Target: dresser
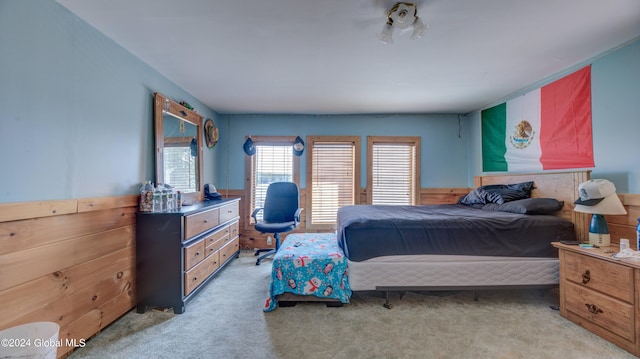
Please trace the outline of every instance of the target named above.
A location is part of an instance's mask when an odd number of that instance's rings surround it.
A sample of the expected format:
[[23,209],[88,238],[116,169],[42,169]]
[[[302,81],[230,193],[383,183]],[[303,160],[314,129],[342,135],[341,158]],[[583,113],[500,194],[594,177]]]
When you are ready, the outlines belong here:
[[[560,269],[560,312],[562,316],[637,356],[640,355],[640,299],[639,295],[640,283],[640,261],[612,258],[612,254],[618,251],[618,247],[605,247],[594,249],[586,249],[573,245],[565,245],[554,242],[554,246],[559,249]],[[606,250],[613,251],[607,254]]]
[[158,213],[137,212],[136,235],[136,259],[137,313],[143,313],[150,307],[172,308],[177,315],[185,312],[185,304],[226,265],[239,256],[239,198],[226,198],[221,200],[211,200],[183,207],[182,211]]

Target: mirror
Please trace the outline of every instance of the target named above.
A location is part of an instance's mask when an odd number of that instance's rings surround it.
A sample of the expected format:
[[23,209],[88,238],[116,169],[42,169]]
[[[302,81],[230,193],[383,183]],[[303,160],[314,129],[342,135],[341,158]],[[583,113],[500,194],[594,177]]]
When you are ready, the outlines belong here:
[[196,113],[158,93],[154,93],[154,119],[156,154],[156,184],[162,183],[170,185],[183,194],[183,202],[190,203],[204,200],[203,181],[203,170],[202,127],[203,117]]

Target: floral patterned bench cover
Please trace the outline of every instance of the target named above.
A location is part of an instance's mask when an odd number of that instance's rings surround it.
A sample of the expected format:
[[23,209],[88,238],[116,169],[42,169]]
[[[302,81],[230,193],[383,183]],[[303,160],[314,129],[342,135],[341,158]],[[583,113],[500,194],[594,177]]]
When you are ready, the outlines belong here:
[[324,298],[336,299],[343,303],[349,303],[352,292],[349,286],[347,261],[342,250],[337,243],[336,233],[295,233],[287,235],[274,257],[272,268],[272,279],[270,287],[270,294],[265,303],[264,311],[269,312],[277,308],[276,296],[285,293],[292,293],[298,295],[306,295]]

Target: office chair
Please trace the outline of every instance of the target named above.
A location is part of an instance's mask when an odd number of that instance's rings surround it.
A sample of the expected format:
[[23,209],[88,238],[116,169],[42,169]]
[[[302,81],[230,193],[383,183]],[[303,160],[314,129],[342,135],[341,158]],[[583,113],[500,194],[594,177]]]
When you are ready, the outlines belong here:
[[[298,187],[295,183],[289,182],[274,182],[269,185],[267,189],[266,196],[263,208],[256,208],[251,215],[254,219],[255,223],[255,229],[262,233],[270,233],[274,234],[275,242],[275,249],[258,249],[255,254],[258,258],[255,265],[259,265],[262,259],[268,256],[276,253],[280,246],[280,233],[289,232],[296,228],[300,222],[300,216],[303,209],[299,207],[299,192]],[[258,221],[256,217],[260,211],[263,211],[263,221]],[[258,256],[265,251],[264,255]]]

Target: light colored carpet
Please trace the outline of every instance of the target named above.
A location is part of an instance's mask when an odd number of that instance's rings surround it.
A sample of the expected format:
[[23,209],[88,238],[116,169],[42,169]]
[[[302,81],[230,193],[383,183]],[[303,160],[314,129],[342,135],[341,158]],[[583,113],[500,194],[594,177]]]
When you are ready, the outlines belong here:
[[77,349],[69,358],[357,358],[636,358],[629,353],[564,319],[548,306],[558,304],[557,291],[502,291],[480,292],[477,303],[470,292],[430,293],[407,293],[401,300],[398,294],[392,294],[393,309],[383,309],[384,297],[376,293],[355,293],[350,304],[333,309],[320,303],[299,303],[294,307],[277,309],[269,313],[262,313],[270,282],[271,260],[266,260],[258,267],[252,252],[243,250],[240,257],[219,273],[186,307],[186,312],[180,315],[152,310],[142,314],[131,311],[89,341],[86,347]]

